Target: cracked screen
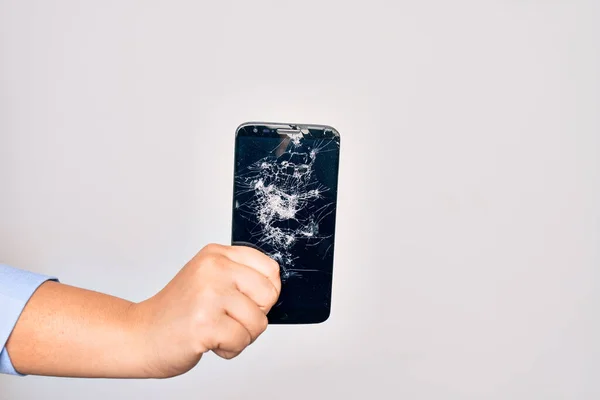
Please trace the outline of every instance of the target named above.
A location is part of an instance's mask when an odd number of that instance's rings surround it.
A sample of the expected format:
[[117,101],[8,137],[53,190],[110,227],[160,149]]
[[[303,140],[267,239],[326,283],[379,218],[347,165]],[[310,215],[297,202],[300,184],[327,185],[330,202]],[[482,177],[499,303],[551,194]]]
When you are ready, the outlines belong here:
[[282,291],[278,302],[268,315],[270,323],[313,323],[325,321],[330,313],[338,170],[340,135],[331,127],[299,127],[294,125],[246,124],[239,128],[236,136],[235,157],[232,243],[252,246],[264,252],[279,263],[282,283]]

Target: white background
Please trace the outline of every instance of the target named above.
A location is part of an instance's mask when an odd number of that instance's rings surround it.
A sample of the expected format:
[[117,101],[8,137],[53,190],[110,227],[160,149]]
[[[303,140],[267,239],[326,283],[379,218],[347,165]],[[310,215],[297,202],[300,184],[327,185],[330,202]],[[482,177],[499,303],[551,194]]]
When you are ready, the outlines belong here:
[[159,290],[198,249],[210,242],[228,243],[230,235],[234,129],[247,120],[331,124],[342,137],[332,319],[320,326],[272,327],[240,357],[228,362],[209,355],[190,374],[163,381],[119,381],[0,376],[0,399],[366,399],[597,399],[600,395],[600,4],[596,1],[295,1],[13,1],[0,0],[0,262],[60,277],[61,281],[139,301]]

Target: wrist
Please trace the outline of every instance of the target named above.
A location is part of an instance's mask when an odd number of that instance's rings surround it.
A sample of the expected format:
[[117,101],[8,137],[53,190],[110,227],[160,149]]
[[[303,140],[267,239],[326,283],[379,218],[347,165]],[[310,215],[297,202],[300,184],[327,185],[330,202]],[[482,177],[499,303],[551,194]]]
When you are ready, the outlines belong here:
[[154,360],[156,352],[154,343],[151,336],[151,324],[149,320],[151,315],[149,311],[146,301],[138,303],[130,303],[125,313],[125,326],[132,345],[129,349],[125,349],[131,358],[136,372],[137,378],[156,378],[160,377],[156,370]]

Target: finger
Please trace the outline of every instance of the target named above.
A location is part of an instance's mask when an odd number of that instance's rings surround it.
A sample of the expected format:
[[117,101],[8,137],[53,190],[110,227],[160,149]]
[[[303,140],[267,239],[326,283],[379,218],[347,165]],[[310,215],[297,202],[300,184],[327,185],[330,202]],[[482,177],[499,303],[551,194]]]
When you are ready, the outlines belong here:
[[247,246],[231,246],[225,251],[225,255],[232,260],[240,264],[246,265],[256,270],[265,276],[271,281],[277,292],[279,294],[281,290],[280,271],[279,263],[260,251]]
[[212,334],[211,348],[213,351],[220,350],[228,352],[239,353],[251,343],[252,339],[250,334],[244,326],[228,315],[223,314],[218,323],[214,328]]
[[245,265],[230,261],[229,266],[232,272],[233,280],[237,290],[242,293],[254,302],[264,313],[268,313],[279,297],[279,293],[271,281],[265,276],[254,269]]
[[230,360],[231,359],[239,355],[242,352],[235,352],[220,350],[214,350],[213,353],[224,359]]
[[267,327],[268,321],[265,313],[256,305],[254,301],[238,291],[234,291],[226,300],[224,306],[226,313],[232,318],[241,324],[248,332],[251,338],[251,343],[257,339],[259,335],[263,333]]

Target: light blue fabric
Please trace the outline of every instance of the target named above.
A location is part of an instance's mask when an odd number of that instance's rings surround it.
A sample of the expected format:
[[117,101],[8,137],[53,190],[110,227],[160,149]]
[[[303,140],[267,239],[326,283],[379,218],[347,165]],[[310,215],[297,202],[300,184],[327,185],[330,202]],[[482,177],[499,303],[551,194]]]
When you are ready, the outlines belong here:
[[25,306],[32,295],[43,282],[50,280],[58,281],[53,277],[38,274],[0,264],[0,373],[24,376],[14,369],[8,354],[4,346]]

